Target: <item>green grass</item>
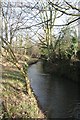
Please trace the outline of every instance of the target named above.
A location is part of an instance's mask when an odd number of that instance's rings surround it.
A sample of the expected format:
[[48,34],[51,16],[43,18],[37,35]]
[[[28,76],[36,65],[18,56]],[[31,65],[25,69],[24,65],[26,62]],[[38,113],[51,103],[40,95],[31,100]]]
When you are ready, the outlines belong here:
[[25,94],[25,82],[24,82],[25,80],[24,79],[16,69],[14,70],[11,69],[11,71],[8,67],[8,69],[3,69],[3,75],[2,73],[3,78],[1,83],[2,85],[2,91],[1,95],[3,103],[2,105],[4,106],[1,108],[3,112],[2,111],[2,115],[5,117],[3,118],[44,118],[44,116],[40,109],[38,107],[37,102],[33,95],[33,94],[30,96]]

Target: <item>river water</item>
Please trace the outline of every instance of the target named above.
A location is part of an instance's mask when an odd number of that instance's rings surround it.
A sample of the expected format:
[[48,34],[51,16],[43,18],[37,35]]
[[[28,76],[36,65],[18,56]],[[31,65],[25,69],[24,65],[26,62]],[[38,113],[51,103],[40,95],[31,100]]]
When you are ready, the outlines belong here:
[[34,64],[29,67],[28,72],[29,79],[31,80],[31,85],[34,91],[34,92],[38,99],[43,110],[46,111],[48,117],[51,118],[68,118],[74,116],[76,117],[74,118],[79,118],[80,116],[80,94],[79,96],[80,90],[80,84],[76,82],[61,78],[58,77],[53,74],[54,75],[45,74],[43,71],[42,67],[41,62],[36,63],[38,64]]

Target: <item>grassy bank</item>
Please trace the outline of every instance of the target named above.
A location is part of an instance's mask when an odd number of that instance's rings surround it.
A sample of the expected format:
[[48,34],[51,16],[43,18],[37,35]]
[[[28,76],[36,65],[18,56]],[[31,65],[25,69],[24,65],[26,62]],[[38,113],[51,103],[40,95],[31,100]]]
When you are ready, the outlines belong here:
[[31,58],[28,62],[28,64],[29,66],[38,62],[39,59],[37,58]]
[[[38,106],[37,100],[35,98],[33,94],[31,96],[27,95],[26,94],[26,90],[24,82],[24,78],[21,76],[19,72],[11,63],[3,62],[2,65],[2,77],[1,86],[2,90],[1,94],[2,104],[2,108],[1,106],[2,111],[0,117],[4,119],[5,118],[14,118],[12,119],[18,118],[22,118],[20,119],[26,118],[24,119],[31,118],[42,118],[46,117],[44,115]],[[34,63],[30,61],[30,63],[28,64],[30,64]]]

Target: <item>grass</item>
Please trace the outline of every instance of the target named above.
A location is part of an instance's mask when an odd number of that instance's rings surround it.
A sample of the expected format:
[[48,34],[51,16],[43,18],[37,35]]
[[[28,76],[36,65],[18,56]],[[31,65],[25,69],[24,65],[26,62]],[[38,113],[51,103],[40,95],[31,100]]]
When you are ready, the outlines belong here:
[[33,94],[30,96],[25,94],[26,90],[25,92],[25,87],[24,78],[20,75],[19,71],[14,68],[13,70],[11,66],[4,67],[6,66],[4,65],[3,64],[2,76],[3,78],[1,82],[2,88],[1,96],[2,100],[2,107],[0,109],[2,109],[1,115],[0,115],[3,119],[4,120],[4,118],[23,118],[21,119],[26,118],[26,119],[29,118],[44,118],[44,115],[41,110],[40,110],[38,106],[37,101],[34,96]]

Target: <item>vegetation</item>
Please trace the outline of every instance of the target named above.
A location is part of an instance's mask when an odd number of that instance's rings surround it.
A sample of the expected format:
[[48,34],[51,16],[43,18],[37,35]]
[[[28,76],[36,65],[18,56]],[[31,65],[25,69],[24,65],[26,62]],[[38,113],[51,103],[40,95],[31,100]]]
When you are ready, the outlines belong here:
[[[65,77],[71,80],[77,81],[80,82],[79,80],[80,78],[79,71],[80,73],[80,66],[79,68],[80,64],[79,53],[79,49],[80,49],[78,45],[78,39],[75,31],[71,30],[69,30],[71,29],[67,27],[67,28],[61,30],[61,31],[57,40],[56,41],[53,49],[50,49],[51,53],[50,54],[47,50],[47,53],[43,51],[46,51],[46,48],[42,47],[42,54],[43,68],[45,71],[46,72],[52,74],[56,74],[61,77]],[[57,72],[57,71],[59,71],[58,75]]]
[[[32,102],[36,100],[32,92],[32,89],[30,85],[30,81],[28,78],[27,70],[29,65],[38,61],[38,58],[41,58],[46,63],[45,65],[46,67],[48,63],[53,68],[52,71],[57,73],[58,69],[63,75],[63,71],[68,71],[64,73],[68,76],[69,76],[71,70],[76,76],[79,72],[80,68],[78,67],[80,64],[80,47],[78,42],[80,38],[77,35],[76,29],[73,29],[75,26],[72,24],[75,23],[80,19],[80,15],[79,13],[80,9],[77,6],[77,5],[79,1],[74,0],[76,1],[70,3],[66,1],[46,0],[41,0],[37,2],[37,0],[28,2],[27,1],[19,2],[13,2],[15,1],[9,2],[6,1],[2,2],[0,0],[0,24],[1,22],[0,31],[0,41],[1,49],[0,53],[2,57],[3,61],[3,63],[1,63],[3,67],[3,78],[2,83],[3,91],[2,99],[3,97],[3,106],[5,110],[4,116],[11,117],[21,117],[19,116],[32,118],[35,116],[35,112],[38,111],[38,106],[35,111],[34,108],[34,104],[37,104],[37,102]],[[62,23],[58,24],[59,19],[60,20],[64,18],[65,23],[64,24]],[[6,66],[4,66],[4,61],[6,61]],[[34,99],[34,100],[29,102],[30,99]],[[14,96],[14,99],[12,99],[12,96]],[[19,97],[21,99],[21,103],[19,99]],[[38,114],[36,114],[36,117],[38,117]],[[25,112],[26,109],[26,114]]]
[[[52,60],[53,61],[56,57],[60,59],[71,59],[72,56],[75,55],[75,57],[78,50],[78,39],[76,35],[75,36],[76,32],[75,34],[74,31],[71,31],[70,28],[64,28],[66,29],[62,29],[60,33],[58,39],[57,37],[55,44],[54,42],[54,47],[52,48],[50,48],[50,52],[48,52],[47,48],[45,48],[43,44],[42,49],[42,55],[46,56],[44,57],[47,58],[48,60]],[[71,34],[73,33],[73,37]]]
[[[6,118],[9,118],[7,119],[11,118],[15,119],[15,118],[19,119],[19,118],[23,119],[32,118],[44,118],[44,116],[38,106],[37,101],[34,97],[34,96],[32,93],[29,97],[29,95],[26,95],[26,91],[25,82],[24,78],[23,78],[18,70],[16,70],[16,68],[14,66],[10,65],[6,62],[4,62],[3,69],[3,79],[1,83],[2,85],[2,92],[1,97],[3,101],[2,102],[2,112],[0,116],[3,120]],[[33,91],[32,92],[33,94]]]

